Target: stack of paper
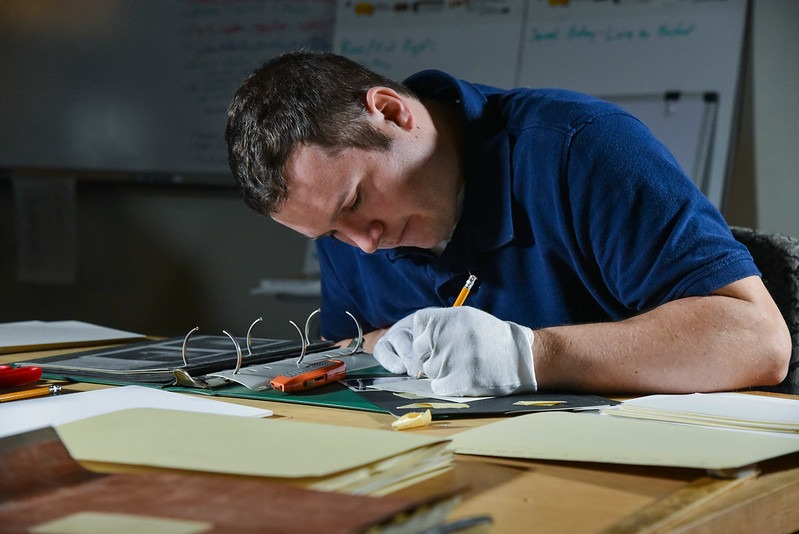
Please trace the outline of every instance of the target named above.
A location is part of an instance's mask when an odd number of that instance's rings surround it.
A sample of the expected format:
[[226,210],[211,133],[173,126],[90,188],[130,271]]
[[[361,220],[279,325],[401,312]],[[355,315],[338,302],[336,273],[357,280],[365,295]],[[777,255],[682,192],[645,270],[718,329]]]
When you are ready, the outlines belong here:
[[143,339],[145,335],[96,325],[79,321],[26,321],[7,323],[0,323],[0,353],[8,353],[48,349],[85,346],[139,339]]
[[55,428],[74,458],[102,471],[113,472],[130,465],[151,468],[211,472],[250,476],[291,483],[308,488],[371,495],[383,495],[451,469],[454,456],[446,440],[412,434],[283,420],[246,418],[213,414],[144,408],[120,411],[68,423]]
[[684,395],[654,395],[629,400],[611,408],[606,408],[602,412],[614,416],[707,426],[763,431],[799,433],[799,400],[748,394],[732,393],[716,393],[704,394],[696,393]]
[[0,529],[4,532],[47,532],[72,533],[153,532],[178,534],[218,532],[314,532],[335,533],[374,532],[427,532],[440,524],[459,499],[455,490],[418,498],[391,496],[377,497],[310,490],[285,484],[210,475],[165,473],[99,474],[87,471],[72,459],[51,427],[0,440]]
[[453,444],[457,453],[464,454],[533,459],[598,462],[641,465],[687,467],[719,470],[744,468],[754,463],[799,451],[799,435],[780,432],[758,432],[641,420],[598,414],[557,412],[545,412],[510,418],[455,434]]
[[126,386],[112,388],[4,403],[0,405],[0,438],[37,429],[61,424],[115,411],[133,408],[164,408],[172,410],[201,412],[248,417],[267,417],[272,415],[271,410],[235,404],[199,396],[171,392],[143,386]]

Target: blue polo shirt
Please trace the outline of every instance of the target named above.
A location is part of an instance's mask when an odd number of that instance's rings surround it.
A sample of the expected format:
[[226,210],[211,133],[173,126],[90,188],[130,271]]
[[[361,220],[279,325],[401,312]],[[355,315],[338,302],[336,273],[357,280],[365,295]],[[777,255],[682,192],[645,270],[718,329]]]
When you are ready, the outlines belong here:
[[417,248],[384,249],[370,254],[326,236],[317,241],[322,280],[321,334],[333,340],[355,336],[355,325],[344,311],[354,314],[366,332],[390,325],[416,310],[432,306],[451,306],[470,272],[479,278],[465,304],[532,328],[625,319],[680,297],[700,296],[745,277],[759,274],[747,249],[735,240],[722,216],[685,175],[671,154],[639,121],[615,105],[579,93],[552,89],[501,89],[464,82],[439,71],[423,71],[404,81],[417,95],[459,104],[465,119],[463,162],[465,190],[462,216],[445,251],[439,257]]

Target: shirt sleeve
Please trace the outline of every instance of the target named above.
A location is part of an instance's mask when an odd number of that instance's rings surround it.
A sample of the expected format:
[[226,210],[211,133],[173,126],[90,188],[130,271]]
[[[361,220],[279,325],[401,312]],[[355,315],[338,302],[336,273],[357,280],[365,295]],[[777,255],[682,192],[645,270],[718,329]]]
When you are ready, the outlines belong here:
[[643,311],[677,298],[704,295],[744,277],[759,274],[747,249],[733,238],[728,225],[718,211],[687,177],[671,154],[639,120],[623,113],[609,113],[595,118],[573,132],[567,158],[567,186],[575,233],[581,254],[595,262],[607,287],[620,302],[632,309]]

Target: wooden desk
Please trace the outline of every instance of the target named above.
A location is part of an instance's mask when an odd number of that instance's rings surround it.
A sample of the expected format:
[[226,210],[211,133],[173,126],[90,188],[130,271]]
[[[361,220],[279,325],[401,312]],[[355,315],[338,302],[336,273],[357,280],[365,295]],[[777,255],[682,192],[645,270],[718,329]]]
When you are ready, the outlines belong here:
[[[703,471],[693,469],[661,468],[584,463],[510,460],[458,455],[455,467],[451,472],[402,491],[410,495],[423,495],[464,485],[469,487],[461,503],[451,515],[452,519],[488,514],[494,518],[494,532],[582,533],[658,531],[645,528],[656,518],[677,518],[663,531],[674,532],[796,532],[799,528],[799,453],[760,464],[760,476],[740,481],[709,482],[723,487],[708,500],[695,505],[698,497],[706,493],[708,479]],[[271,409],[276,417],[301,421],[389,430],[393,417],[385,414],[273,402],[215,397],[219,400]],[[434,436],[444,437],[497,419],[467,419],[436,422],[428,427],[411,431]],[[82,391],[104,387],[91,384],[69,384],[64,387],[65,392]],[[0,356],[0,364],[23,359],[22,355],[10,356]],[[23,357],[41,357],[47,353],[29,353]]]

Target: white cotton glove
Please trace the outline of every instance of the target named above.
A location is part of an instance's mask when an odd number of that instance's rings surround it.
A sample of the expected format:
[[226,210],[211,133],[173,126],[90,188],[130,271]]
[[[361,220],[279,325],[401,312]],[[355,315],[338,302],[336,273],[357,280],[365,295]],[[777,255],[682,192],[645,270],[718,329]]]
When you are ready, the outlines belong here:
[[475,308],[463,306],[447,308],[428,308],[420,310],[404,318],[391,327],[375,345],[373,354],[380,364],[392,373],[429,377],[434,394],[447,396],[497,396],[536,391],[537,385],[533,361],[532,344],[534,335],[531,329],[512,322],[506,322]]

